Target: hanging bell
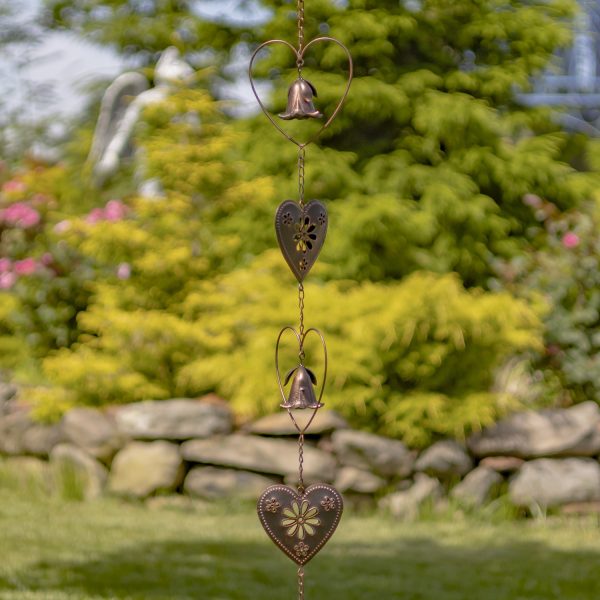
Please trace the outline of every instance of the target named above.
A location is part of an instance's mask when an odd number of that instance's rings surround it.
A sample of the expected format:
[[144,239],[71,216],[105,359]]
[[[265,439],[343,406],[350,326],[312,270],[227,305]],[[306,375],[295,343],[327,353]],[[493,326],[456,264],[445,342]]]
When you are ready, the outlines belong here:
[[288,93],[288,99],[286,112],[279,114],[280,118],[285,120],[315,118],[321,118],[323,114],[314,108],[313,101],[313,96],[316,97],[317,93],[315,87],[308,81],[300,77],[291,84]]
[[316,397],[313,385],[316,385],[317,381],[313,372],[301,365],[293,369],[287,374],[284,385],[288,383],[293,374],[295,374],[287,401],[280,405],[282,408],[291,409],[317,409],[324,405],[318,401]]

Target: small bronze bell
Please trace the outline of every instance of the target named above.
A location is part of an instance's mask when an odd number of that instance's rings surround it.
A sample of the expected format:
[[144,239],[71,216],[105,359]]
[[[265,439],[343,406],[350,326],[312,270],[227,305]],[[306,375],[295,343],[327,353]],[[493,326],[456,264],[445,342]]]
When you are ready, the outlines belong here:
[[312,101],[313,97],[317,97],[317,93],[315,87],[308,81],[300,77],[291,84],[288,93],[288,100],[286,112],[279,114],[280,118],[285,120],[315,118],[320,118],[324,115],[315,108]]
[[282,408],[291,409],[315,409],[324,406],[317,400],[313,386],[317,383],[315,375],[301,364],[293,369],[287,374],[284,385],[287,385],[292,375],[295,373],[289,396],[286,402],[280,405]]

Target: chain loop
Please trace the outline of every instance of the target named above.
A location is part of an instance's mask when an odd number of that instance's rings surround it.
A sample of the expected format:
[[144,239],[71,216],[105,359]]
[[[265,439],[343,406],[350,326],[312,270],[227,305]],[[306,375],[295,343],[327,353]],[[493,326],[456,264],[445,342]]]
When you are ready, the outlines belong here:
[[[301,53],[303,49],[304,45],[304,0],[298,0],[297,5],[297,16],[298,38],[298,52]],[[297,60],[297,64],[299,75],[301,77],[301,70],[304,63],[303,59],[300,55]]]
[[304,206],[305,180],[305,148],[301,146],[298,151],[298,186],[299,202],[300,206]]
[[304,600],[304,567],[300,566],[302,567],[299,567],[297,572],[298,576],[298,600]]
[[304,452],[304,433],[300,433],[298,440],[299,460],[299,475],[298,490],[300,494],[303,494],[305,489],[303,477]]
[[300,342],[299,347],[299,359],[301,364],[303,364],[305,359],[304,344],[305,327],[304,324],[304,298],[305,294],[303,284],[299,282],[298,291],[299,321],[299,338]]

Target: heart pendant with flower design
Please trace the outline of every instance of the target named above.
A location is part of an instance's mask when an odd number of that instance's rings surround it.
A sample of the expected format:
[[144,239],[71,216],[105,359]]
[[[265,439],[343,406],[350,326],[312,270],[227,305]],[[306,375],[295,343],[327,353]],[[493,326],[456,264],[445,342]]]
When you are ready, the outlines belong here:
[[316,261],[324,243],[327,231],[328,221],[327,210],[321,202],[314,200],[302,206],[290,200],[286,200],[276,210],[275,225],[277,240],[285,260],[297,279],[301,283]]
[[332,536],[340,520],[343,509],[343,501],[341,495],[331,486],[324,484],[310,485],[302,494],[288,486],[278,485],[271,486],[265,490],[259,499],[257,507],[259,518],[264,529],[275,544],[290,558],[299,565],[303,565],[316,555]]

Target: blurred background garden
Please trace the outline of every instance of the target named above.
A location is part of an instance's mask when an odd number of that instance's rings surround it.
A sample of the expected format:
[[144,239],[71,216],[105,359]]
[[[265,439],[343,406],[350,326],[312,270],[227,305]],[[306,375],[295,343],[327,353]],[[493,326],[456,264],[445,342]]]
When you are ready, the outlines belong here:
[[[324,331],[330,355],[330,373],[324,398],[330,421],[314,440],[315,474],[339,484],[341,468],[357,519],[324,552],[320,585],[347,598],[593,599],[600,591],[592,569],[600,556],[600,230],[600,2],[588,0],[306,0],[306,38],[329,34],[349,46],[356,75],[342,113],[307,152],[306,195],[326,203],[330,218],[326,244],[306,283],[306,323]],[[296,3],[282,0],[0,0],[0,455],[0,536],[7,536],[9,557],[0,567],[0,598],[254,598],[292,582],[276,599],[293,595],[293,568],[278,556],[285,578],[268,566],[276,551],[255,529],[251,503],[215,505],[205,498],[161,504],[162,494],[193,489],[183,478],[193,464],[203,464],[284,479],[290,474],[218,456],[206,445],[216,434],[234,438],[287,435],[259,420],[279,410],[272,351],[278,330],[297,321],[295,282],[277,248],[272,219],[280,201],[297,196],[296,149],[271,128],[251,97],[246,68],[254,48],[268,38],[296,39]],[[74,501],[98,495],[62,470],[59,485],[25,455],[44,463],[62,443],[61,463],[79,434],[84,454],[72,462],[101,488],[125,444],[166,444],[178,449],[170,481],[122,495],[155,501],[150,507],[108,497],[77,505]],[[200,434],[140,432],[136,406],[151,404],[152,418],[160,418],[159,402],[200,398],[204,420],[219,423]],[[340,49],[318,46],[306,58],[307,75],[318,90],[317,109],[331,115],[344,89],[348,65]],[[263,99],[274,114],[283,111],[294,64],[283,50],[261,53],[255,72]],[[543,469],[556,493],[508,490],[523,464]],[[447,491],[478,469],[487,482],[476,502]],[[59,71],[57,62],[80,54],[87,61],[85,77]],[[584,518],[552,513],[554,507],[580,503]],[[570,493],[556,491],[564,474],[581,473]],[[102,442],[90,448],[90,422],[100,423]],[[537,530],[524,516],[558,519]],[[461,588],[466,564],[474,570],[470,589]],[[406,494],[428,489],[406,510]],[[359,533],[371,529],[376,540],[367,545]],[[416,531],[403,522],[421,515]]]

